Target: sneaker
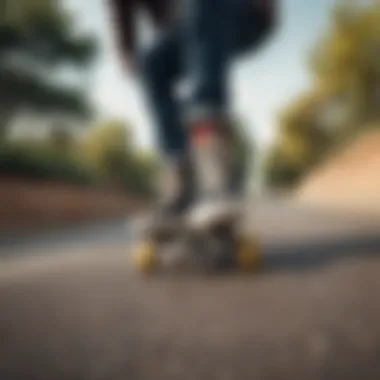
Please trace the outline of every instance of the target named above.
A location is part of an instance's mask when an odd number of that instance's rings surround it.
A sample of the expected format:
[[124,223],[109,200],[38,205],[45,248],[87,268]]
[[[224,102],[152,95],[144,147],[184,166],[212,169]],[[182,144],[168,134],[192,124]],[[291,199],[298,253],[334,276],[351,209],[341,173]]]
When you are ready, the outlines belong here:
[[228,124],[217,121],[206,120],[192,125],[190,132],[191,138],[193,159],[196,179],[197,189],[196,187],[198,202],[191,209],[189,215],[189,225],[202,227],[214,220],[224,220],[235,217],[237,211],[236,194],[231,183],[234,174],[233,145],[233,138]]
[[180,159],[173,159],[163,165],[159,181],[159,188],[160,198],[156,208],[153,213],[153,219],[150,224],[149,230],[156,233],[173,231],[180,227],[182,218],[193,202],[195,193],[194,174],[190,159],[187,156]]

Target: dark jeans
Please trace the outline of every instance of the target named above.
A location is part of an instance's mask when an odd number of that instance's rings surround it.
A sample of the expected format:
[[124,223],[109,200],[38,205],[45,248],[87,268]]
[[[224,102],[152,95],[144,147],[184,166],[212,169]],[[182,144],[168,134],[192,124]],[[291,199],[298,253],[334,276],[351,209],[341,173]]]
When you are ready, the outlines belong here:
[[[180,4],[178,18],[171,28],[160,35],[152,46],[141,55],[141,72],[147,98],[150,107],[157,127],[156,134],[162,153],[170,156],[182,154],[188,148],[188,140],[185,125],[189,117],[216,115],[221,116],[230,114],[229,105],[228,76],[230,65],[238,55],[255,46],[255,42],[260,32],[260,21],[257,16],[253,14],[252,0],[181,0]],[[176,86],[181,79],[187,79],[190,87],[190,92],[184,102],[180,102],[175,93]]]

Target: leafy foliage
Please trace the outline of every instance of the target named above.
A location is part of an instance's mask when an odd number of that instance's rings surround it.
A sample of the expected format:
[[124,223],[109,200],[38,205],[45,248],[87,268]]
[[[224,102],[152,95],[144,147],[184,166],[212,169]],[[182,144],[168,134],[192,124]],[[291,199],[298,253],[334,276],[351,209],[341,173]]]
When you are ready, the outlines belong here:
[[157,167],[154,155],[142,151],[136,148],[131,131],[131,128],[118,120],[112,120],[91,129],[85,137],[80,148],[86,160],[92,164],[106,182],[141,195],[150,195],[154,193],[155,177]]
[[56,81],[56,75],[59,71],[69,67],[84,68],[90,63],[94,56],[96,49],[95,41],[87,36],[78,35],[74,33],[75,23],[63,9],[59,0],[42,0],[36,1],[14,0],[1,0],[6,11],[0,15],[0,115],[2,124],[5,128],[10,119],[21,110],[28,108],[42,113],[51,112],[61,112],[78,116],[89,116],[90,108],[85,95],[82,91],[76,88],[70,88]]
[[76,157],[68,154],[63,154],[54,150],[32,145],[27,144],[3,146],[0,152],[0,172],[4,175],[14,176],[36,180],[49,180],[67,182],[79,185],[94,185],[98,183],[97,174],[88,166],[87,166]]
[[280,116],[277,137],[265,160],[264,167],[268,184],[276,186],[288,186],[295,183],[315,166],[342,139],[364,129],[366,125],[375,121],[380,117],[380,67],[379,63],[380,43],[380,4],[374,1],[364,5],[359,0],[339,1],[332,13],[330,26],[328,30],[315,45],[309,60],[313,80],[311,89],[292,101]]

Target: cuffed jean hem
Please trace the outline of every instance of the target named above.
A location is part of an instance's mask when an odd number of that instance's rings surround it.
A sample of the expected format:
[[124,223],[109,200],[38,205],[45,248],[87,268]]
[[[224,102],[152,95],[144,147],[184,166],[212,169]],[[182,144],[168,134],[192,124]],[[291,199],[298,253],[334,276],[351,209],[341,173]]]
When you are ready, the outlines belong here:
[[184,116],[185,125],[189,128],[198,121],[203,120],[229,120],[231,117],[231,113],[227,110],[220,107],[216,107],[211,105],[201,105],[197,106],[196,105],[189,107],[188,111],[187,111]]

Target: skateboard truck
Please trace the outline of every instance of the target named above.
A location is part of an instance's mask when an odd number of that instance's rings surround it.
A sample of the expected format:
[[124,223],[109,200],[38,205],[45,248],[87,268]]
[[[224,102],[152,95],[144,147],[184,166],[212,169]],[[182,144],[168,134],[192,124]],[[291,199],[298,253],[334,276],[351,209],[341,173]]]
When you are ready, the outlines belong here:
[[[251,273],[255,273],[259,271],[261,267],[261,259],[259,246],[256,241],[249,237],[235,232],[231,233],[231,229],[224,230],[223,225],[214,230],[205,232],[203,235],[190,235],[178,236],[170,240],[162,241],[151,239],[139,241],[132,254],[133,264],[136,269],[143,274],[150,275],[164,273],[181,273],[185,272],[206,273],[230,272]],[[223,234],[221,239],[219,234]]]

